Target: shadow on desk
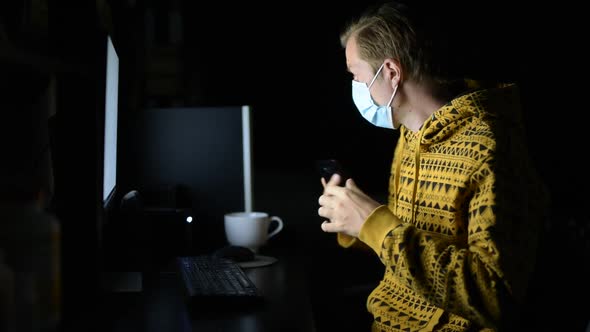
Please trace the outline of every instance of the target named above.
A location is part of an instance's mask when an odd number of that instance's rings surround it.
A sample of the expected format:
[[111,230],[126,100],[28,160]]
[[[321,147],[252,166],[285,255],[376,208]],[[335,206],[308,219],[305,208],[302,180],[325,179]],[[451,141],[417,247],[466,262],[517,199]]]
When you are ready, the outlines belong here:
[[180,331],[233,331],[256,332],[273,331],[314,332],[315,327],[306,277],[302,267],[305,263],[300,257],[282,254],[277,256],[278,262],[269,266],[245,269],[246,273],[254,282],[264,296],[264,302],[254,307],[210,308],[204,311],[185,303],[180,287],[180,281],[175,273],[170,269],[165,269],[160,272],[152,272],[144,274],[143,291],[134,293],[112,293],[105,295],[101,310],[103,315],[101,331],[129,331],[156,332],[165,331],[169,332]]

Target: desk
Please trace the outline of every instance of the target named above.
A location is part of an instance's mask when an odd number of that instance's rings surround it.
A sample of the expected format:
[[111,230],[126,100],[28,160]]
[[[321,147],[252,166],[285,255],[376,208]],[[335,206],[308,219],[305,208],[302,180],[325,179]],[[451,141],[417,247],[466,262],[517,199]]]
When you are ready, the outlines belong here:
[[105,296],[101,311],[104,317],[101,321],[100,331],[124,331],[161,332],[210,331],[255,332],[276,331],[311,332],[315,330],[307,277],[305,270],[306,263],[304,258],[291,254],[275,254],[279,261],[272,265],[264,267],[245,269],[247,274],[259,288],[267,301],[260,307],[242,311],[200,313],[189,311],[178,290],[178,279],[171,270],[144,274],[143,292],[138,293],[115,293]]

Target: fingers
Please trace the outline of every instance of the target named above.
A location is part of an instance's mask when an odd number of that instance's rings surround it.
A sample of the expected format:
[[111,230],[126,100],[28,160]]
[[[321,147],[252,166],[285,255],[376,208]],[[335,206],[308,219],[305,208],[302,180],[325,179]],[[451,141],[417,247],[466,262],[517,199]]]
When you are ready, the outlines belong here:
[[331,215],[331,209],[327,208],[323,206],[322,206],[318,208],[318,215],[327,219],[330,219]]
[[318,198],[318,203],[321,207],[326,205],[329,199],[327,195],[326,197],[325,193],[324,195],[320,195],[319,200]]
[[338,174],[333,174],[330,178],[328,182],[322,177],[321,182],[324,188],[324,193],[319,197],[318,202],[320,206],[318,209],[318,215],[326,219],[322,225],[322,229],[326,232],[337,232],[341,227],[336,226],[336,224],[331,221],[335,216],[335,206],[338,204],[339,198],[347,190],[351,190],[339,186],[342,177]]
[[325,232],[329,232],[331,233],[340,231],[340,226],[335,223],[327,221],[324,221],[321,225],[322,230]]
[[323,217],[330,219],[332,216],[333,207],[335,203],[334,202],[334,197],[326,195],[321,195],[318,200],[320,207],[318,210],[318,214]]
[[341,176],[339,174],[335,173],[334,173],[331,177],[328,183],[326,184],[330,185],[334,185],[335,186],[339,185],[341,180]]
[[[334,173],[328,182],[326,182],[325,178],[321,177],[321,182],[324,189],[324,194],[328,193],[334,195],[342,192],[341,188],[345,188],[339,185],[342,180],[342,178],[340,174]],[[353,186],[356,188],[356,185]],[[330,188],[332,189],[327,189]]]
[[332,175],[328,182],[325,181],[327,180],[323,177],[321,177],[321,181],[322,185],[324,188],[329,185],[338,185],[340,182],[340,175],[335,173],[335,174]]
[[332,196],[326,193],[326,188],[336,187],[340,180],[340,175],[334,174],[327,183],[325,178],[321,176],[321,182],[324,189],[324,194],[319,197],[318,202],[320,206],[318,210],[318,215],[319,215],[327,219],[329,219],[325,222],[329,222],[329,220],[332,217],[333,210],[332,206],[334,200]]

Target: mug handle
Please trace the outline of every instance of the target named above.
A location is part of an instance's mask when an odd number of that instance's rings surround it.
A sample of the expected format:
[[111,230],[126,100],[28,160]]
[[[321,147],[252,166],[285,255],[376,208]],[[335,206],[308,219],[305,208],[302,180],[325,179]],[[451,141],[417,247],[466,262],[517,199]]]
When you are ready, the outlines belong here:
[[272,221],[276,221],[277,222],[277,226],[273,231],[268,234],[268,238],[270,238],[274,236],[280,232],[283,228],[283,222],[281,218],[277,216],[271,216],[270,219],[272,224]]

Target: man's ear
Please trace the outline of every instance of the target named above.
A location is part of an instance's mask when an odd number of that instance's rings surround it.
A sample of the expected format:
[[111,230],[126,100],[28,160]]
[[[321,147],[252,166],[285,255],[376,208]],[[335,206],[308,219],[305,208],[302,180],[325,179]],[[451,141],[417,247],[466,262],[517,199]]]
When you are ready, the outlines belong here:
[[399,84],[402,80],[403,75],[403,71],[400,63],[397,59],[389,58],[384,60],[384,70],[388,76],[388,78],[392,83],[394,86]]

